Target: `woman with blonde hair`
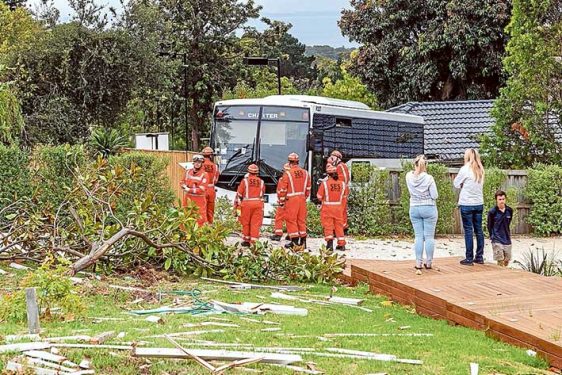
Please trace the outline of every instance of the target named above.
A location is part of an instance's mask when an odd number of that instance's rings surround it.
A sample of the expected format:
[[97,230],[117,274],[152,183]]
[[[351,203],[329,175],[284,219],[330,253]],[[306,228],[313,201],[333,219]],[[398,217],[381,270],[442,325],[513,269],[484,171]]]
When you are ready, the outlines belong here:
[[[464,158],[464,166],[459,170],[458,174],[454,180],[454,187],[460,189],[458,205],[460,210],[464,232],[466,253],[466,257],[459,262],[463,265],[472,266],[474,262],[480,264],[484,263],[483,255],[484,247],[484,235],[482,225],[483,206],[484,202],[483,194],[484,174],[484,169],[477,149],[470,148],[465,151]],[[476,234],[476,254],[474,257],[474,249],[473,234]]]
[[[406,181],[410,196],[410,204],[409,215],[414,229],[415,237],[415,243],[414,247],[416,258],[416,263],[415,268],[421,270],[423,265],[427,269],[431,269],[433,259],[435,230],[438,217],[436,202],[438,195],[437,188],[433,177],[427,173],[427,161],[424,155],[419,155],[414,160],[414,170],[407,173],[406,177]],[[424,264],[423,260],[423,254],[425,246],[426,260]]]

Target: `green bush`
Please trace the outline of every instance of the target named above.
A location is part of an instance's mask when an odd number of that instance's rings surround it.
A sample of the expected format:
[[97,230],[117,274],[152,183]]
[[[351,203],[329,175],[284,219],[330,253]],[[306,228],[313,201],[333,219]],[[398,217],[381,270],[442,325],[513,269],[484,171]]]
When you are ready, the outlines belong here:
[[0,209],[21,198],[31,196],[31,187],[28,169],[29,156],[27,152],[21,150],[14,146],[7,147],[0,144]]
[[32,152],[30,164],[30,174],[33,194],[39,204],[47,208],[48,207],[55,210],[63,203],[74,186],[76,170],[82,168],[86,163],[88,159],[87,153],[83,146],[79,145],[61,145],[59,146],[39,146]]
[[375,236],[388,234],[392,232],[392,217],[388,195],[390,180],[388,172],[370,166],[359,164],[353,171],[353,180],[348,201],[348,212],[349,232],[354,235]]
[[15,292],[3,295],[0,301],[0,321],[22,322],[26,320],[25,309],[25,288],[35,287],[37,293],[38,305],[42,313],[42,317],[47,319],[54,318],[51,314],[54,308],[60,308],[62,314],[55,317],[66,320],[73,320],[77,317],[83,316],[87,308],[80,299],[76,292],[71,280],[67,276],[69,262],[61,257],[56,265],[53,257],[47,257],[42,265],[36,270],[27,274],[23,279],[21,283],[21,288]]
[[134,200],[139,194],[139,192],[150,193],[155,200],[160,204],[164,206],[169,206],[174,202],[175,197],[165,172],[168,161],[158,156],[140,152],[130,152],[115,156],[109,157],[109,165],[117,170],[126,170],[130,178],[122,182],[121,191],[116,201],[115,208],[115,214],[120,220],[124,220],[131,209]]
[[[438,213],[438,220],[436,230],[436,234],[448,234],[453,233],[454,227],[454,216],[457,205],[457,199],[449,173],[448,168],[444,165],[436,163],[430,163],[428,166],[428,174],[433,176],[436,184],[439,196],[436,202]],[[410,198],[406,183],[406,173],[414,168],[412,162],[403,162],[403,171],[400,177],[400,211],[399,209],[400,217],[395,219],[398,228],[404,230],[404,233],[413,233],[413,229],[409,217]]]
[[319,207],[308,200],[307,205],[307,212],[308,210],[306,226],[307,224],[307,232],[309,236],[314,237],[323,237],[323,230],[320,218],[320,211]]
[[538,164],[532,169],[528,170],[528,178],[526,190],[526,195],[532,205],[528,216],[527,217],[528,223],[532,225],[535,233],[543,235],[562,234],[562,196],[562,167],[557,165],[550,165]]

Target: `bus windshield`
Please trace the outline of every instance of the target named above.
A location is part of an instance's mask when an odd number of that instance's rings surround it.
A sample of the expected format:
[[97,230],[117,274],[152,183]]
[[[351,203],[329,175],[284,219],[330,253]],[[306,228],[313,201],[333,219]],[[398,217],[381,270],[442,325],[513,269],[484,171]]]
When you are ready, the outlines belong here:
[[309,125],[309,113],[307,108],[276,107],[272,106],[218,106],[215,111],[215,118],[213,138],[213,145],[219,158],[220,171],[241,173],[241,166],[257,160],[278,171],[282,171],[283,164],[287,162],[287,155],[292,152],[296,152],[304,159],[306,152],[306,142]]

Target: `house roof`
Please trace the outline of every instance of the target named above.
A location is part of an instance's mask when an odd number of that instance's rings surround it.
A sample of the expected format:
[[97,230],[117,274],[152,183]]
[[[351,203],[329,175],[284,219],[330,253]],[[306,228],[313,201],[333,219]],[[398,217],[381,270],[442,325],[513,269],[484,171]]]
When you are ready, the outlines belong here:
[[424,118],[424,152],[428,155],[434,154],[440,159],[448,160],[462,158],[466,148],[479,148],[478,137],[484,133],[488,133],[495,121],[490,112],[493,105],[493,100],[470,100],[464,101],[422,102],[410,102],[390,109],[387,111],[417,115]]

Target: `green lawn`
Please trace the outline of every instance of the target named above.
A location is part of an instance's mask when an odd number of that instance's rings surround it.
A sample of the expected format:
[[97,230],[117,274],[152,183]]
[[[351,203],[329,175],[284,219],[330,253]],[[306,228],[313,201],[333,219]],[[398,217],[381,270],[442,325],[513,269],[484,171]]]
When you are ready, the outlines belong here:
[[[173,347],[166,339],[146,338],[150,335],[207,329],[224,329],[225,333],[212,333],[192,337],[198,340],[210,340],[222,343],[248,343],[256,346],[303,347],[321,349],[332,347],[393,354],[400,358],[424,360],[422,366],[366,360],[327,358],[303,355],[304,361],[312,361],[327,374],[363,374],[385,372],[392,374],[469,374],[469,362],[479,362],[481,374],[540,374],[547,368],[546,361],[528,356],[523,350],[486,337],[484,333],[419,316],[410,309],[395,305],[383,306],[385,298],[368,294],[367,288],[363,286],[353,288],[339,287],[335,295],[365,299],[364,306],[373,310],[371,313],[341,305],[324,306],[315,304],[276,300],[270,297],[271,291],[263,289],[255,290],[233,291],[219,284],[203,283],[188,278],[173,282],[143,283],[132,278],[92,281],[90,286],[81,287],[81,292],[88,305],[87,318],[70,322],[42,322],[43,336],[48,337],[72,335],[92,335],[111,330],[127,332],[125,338],[120,340],[114,339],[106,343],[129,341],[150,341],[149,347]],[[219,315],[231,322],[239,324],[239,328],[209,326],[193,328],[182,327],[183,324],[211,321],[210,317],[220,316],[163,315],[165,321],[162,325],[148,322],[142,317],[128,315],[125,311],[135,308],[150,308],[172,303],[175,297],[164,297],[161,302],[143,303],[134,306],[129,303],[140,296],[136,294],[108,288],[109,283],[147,287],[152,290],[189,290],[197,288],[203,291],[205,300],[217,299],[226,302],[275,302],[308,308],[309,313],[307,317],[271,315],[250,317],[278,322],[280,326],[244,321],[241,315]],[[73,362],[79,362],[85,356],[90,356],[97,374],[208,374],[207,370],[190,360],[169,360],[132,358],[127,351],[60,349]],[[336,337],[324,342],[317,337],[329,333],[433,333],[431,337],[386,336],[378,337]],[[7,323],[0,323],[0,341],[4,334],[26,334],[26,326]],[[261,370],[267,374],[291,374],[292,371],[267,365],[254,364],[247,367]],[[24,274],[20,271],[9,270],[19,276],[0,276],[0,287],[5,288],[14,287],[16,279]],[[327,295],[331,287],[311,285],[302,295]],[[109,317],[123,319],[94,323],[92,317]],[[0,369],[4,367],[5,362],[14,355],[2,355],[0,359]],[[261,332],[262,328],[281,327],[280,332]],[[243,370],[235,369],[228,373],[248,373]],[[185,347],[189,347],[189,341],[180,341]],[[290,334],[301,336],[307,337],[290,337]],[[411,326],[401,330],[402,326]]]

